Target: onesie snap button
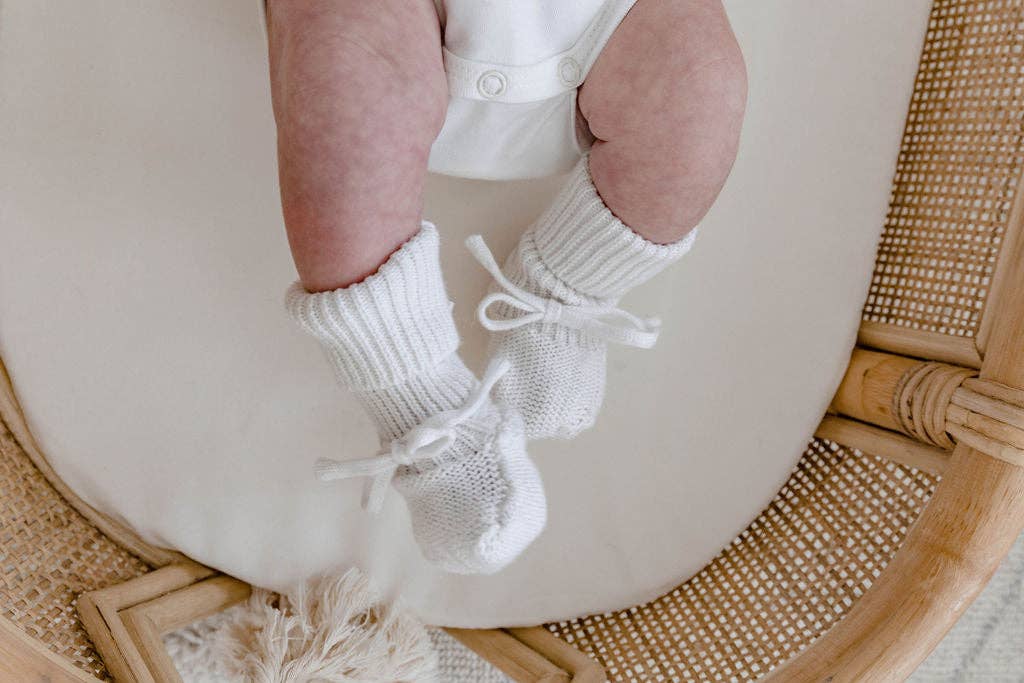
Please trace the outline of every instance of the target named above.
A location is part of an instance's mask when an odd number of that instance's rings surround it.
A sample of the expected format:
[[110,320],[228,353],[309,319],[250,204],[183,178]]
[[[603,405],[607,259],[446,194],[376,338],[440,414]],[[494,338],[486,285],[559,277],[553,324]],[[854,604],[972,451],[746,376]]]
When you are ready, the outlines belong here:
[[565,58],[559,63],[558,68],[559,77],[565,85],[576,87],[579,83],[581,74],[581,68],[578,62],[572,58]]
[[507,87],[507,79],[505,75],[498,71],[491,70],[486,72],[479,77],[477,84],[478,91],[485,97],[490,98],[498,97],[503,94]]

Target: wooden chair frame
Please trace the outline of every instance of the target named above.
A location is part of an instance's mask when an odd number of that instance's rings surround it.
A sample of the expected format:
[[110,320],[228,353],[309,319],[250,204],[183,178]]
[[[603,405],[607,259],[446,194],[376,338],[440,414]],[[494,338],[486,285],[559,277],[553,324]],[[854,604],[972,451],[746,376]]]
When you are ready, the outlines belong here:
[[[838,623],[822,633],[800,653],[779,664],[763,679],[770,683],[896,681],[907,679],[980,592],[1024,528],[1024,179],[1016,166],[1016,186],[979,325],[972,337],[943,334],[877,321],[864,321],[844,379],[815,436],[919,470],[942,475],[928,503],[881,574]],[[118,522],[92,509],[58,478],[31,435],[7,374],[0,362],[0,417],[25,455],[71,508],[118,546],[153,569],[134,579],[83,593],[78,600],[79,617],[110,672],[117,680],[165,682],[179,680],[160,639],[161,634],[246,599],[250,587],[168,550],[152,547]],[[600,664],[555,635],[553,627],[480,631],[449,629],[450,633],[518,681],[600,681],[607,677]],[[77,667],[11,621],[0,618],[0,676],[5,680],[96,681],[95,677]],[[1024,59],[1011,55],[1013,68],[1018,70]]]

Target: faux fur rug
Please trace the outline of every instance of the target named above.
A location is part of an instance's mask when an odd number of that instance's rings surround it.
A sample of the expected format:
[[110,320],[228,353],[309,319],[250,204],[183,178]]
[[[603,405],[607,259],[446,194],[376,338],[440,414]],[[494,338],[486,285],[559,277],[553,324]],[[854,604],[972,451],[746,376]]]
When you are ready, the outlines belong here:
[[[265,683],[311,683],[315,681],[441,681],[445,683],[507,683],[510,679],[439,629],[427,629],[396,606],[382,605],[366,579],[354,569],[339,580],[323,583],[294,598],[275,603],[272,595],[258,590],[249,602],[165,636],[165,643],[185,683],[220,683],[246,681]],[[1024,681],[1024,540],[1022,536],[980,597],[910,680],[914,683],[961,683],[968,681],[1007,683]],[[324,595],[345,598],[332,608],[321,604]]]
[[436,649],[423,625],[396,605],[383,602],[364,574],[354,568],[340,577],[322,578],[305,585],[284,597],[257,588],[247,602],[164,637],[166,646],[186,683],[222,683],[226,681],[244,681],[250,683],[342,683],[396,681],[413,683],[438,681]]
[[339,577],[319,579],[284,597],[257,588],[247,602],[164,636],[164,643],[185,683],[353,683],[461,681],[476,683],[508,683],[510,679],[440,629],[428,629],[397,605],[383,602],[369,580],[356,568]]

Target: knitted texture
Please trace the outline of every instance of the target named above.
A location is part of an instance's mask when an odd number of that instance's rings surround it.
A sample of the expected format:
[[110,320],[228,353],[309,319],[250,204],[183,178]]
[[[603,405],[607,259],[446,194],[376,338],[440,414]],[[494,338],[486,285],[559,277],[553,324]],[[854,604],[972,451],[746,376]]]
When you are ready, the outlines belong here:
[[[383,448],[379,457],[357,462],[352,472],[340,476],[386,475],[407,501],[415,538],[427,559],[454,573],[491,573],[508,564],[539,535],[546,521],[546,505],[540,478],[526,452],[522,419],[515,410],[495,404],[455,352],[459,341],[440,271],[438,234],[433,225],[425,222],[421,230],[389,258],[374,275],[346,288],[310,294],[297,281],[286,291],[286,309],[301,327],[319,341],[340,383],[353,392],[375,423]],[[409,445],[424,433],[437,436],[427,444]],[[344,471],[347,463],[337,463],[334,468]]]
[[[511,359],[512,369],[497,386],[495,397],[517,407],[523,415],[528,438],[570,438],[593,425],[604,397],[608,340],[648,347],[656,336],[657,321],[642,321],[614,308],[621,297],[630,289],[645,282],[688,252],[696,236],[696,228],[678,242],[662,246],[646,240],[616,218],[600,197],[589,173],[589,155],[584,155],[573,170],[567,182],[550,207],[529,228],[503,266],[504,275],[518,287],[534,295],[580,311],[601,311],[634,320],[647,336],[650,343],[638,343],[595,330],[563,324],[549,314],[510,330],[496,332],[492,339],[492,352]],[[492,307],[496,318],[506,320],[522,318],[522,309],[500,301]],[[481,311],[481,319],[486,319],[487,311]]]

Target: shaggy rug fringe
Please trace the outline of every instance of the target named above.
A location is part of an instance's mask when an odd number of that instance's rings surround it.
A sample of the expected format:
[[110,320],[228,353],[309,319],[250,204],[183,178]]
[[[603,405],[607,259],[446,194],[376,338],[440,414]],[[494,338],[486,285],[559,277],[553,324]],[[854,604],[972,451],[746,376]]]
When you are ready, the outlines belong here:
[[395,605],[382,602],[368,578],[356,568],[338,576],[318,578],[284,596],[255,588],[247,603],[222,613],[215,624],[196,625],[195,643],[189,642],[191,633],[179,631],[177,647],[181,658],[187,660],[187,649],[201,641],[208,642],[207,675],[219,680],[261,683],[379,683],[383,681],[424,682],[437,680],[437,660],[428,632],[420,622]]

